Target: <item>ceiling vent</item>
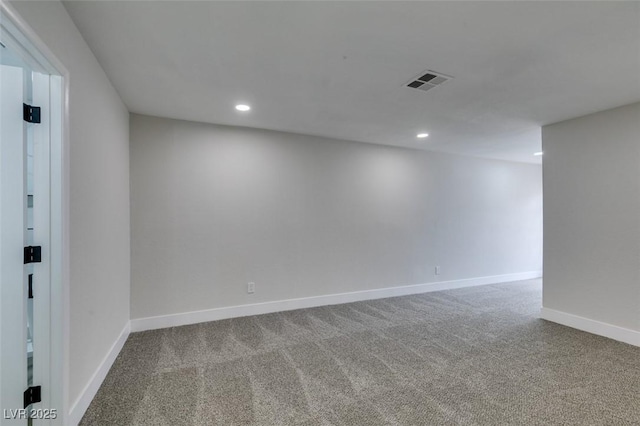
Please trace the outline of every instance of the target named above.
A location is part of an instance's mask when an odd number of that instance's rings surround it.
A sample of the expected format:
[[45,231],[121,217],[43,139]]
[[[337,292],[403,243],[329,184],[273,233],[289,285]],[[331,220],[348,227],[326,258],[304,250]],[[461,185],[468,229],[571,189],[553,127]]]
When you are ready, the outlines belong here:
[[406,84],[406,87],[413,88],[424,91],[427,91],[440,85],[454,78],[431,70],[428,70],[422,73],[418,77],[413,79]]

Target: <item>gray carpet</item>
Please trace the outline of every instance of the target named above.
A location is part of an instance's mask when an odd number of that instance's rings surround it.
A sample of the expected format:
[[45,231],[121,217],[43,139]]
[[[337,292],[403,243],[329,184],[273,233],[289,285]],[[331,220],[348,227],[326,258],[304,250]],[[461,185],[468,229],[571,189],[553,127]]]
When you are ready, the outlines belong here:
[[541,281],[533,280],[263,315],[131,334],[82,421],[82,425],[386,425],[640,425],[640,349],[538,319],[541,302]]

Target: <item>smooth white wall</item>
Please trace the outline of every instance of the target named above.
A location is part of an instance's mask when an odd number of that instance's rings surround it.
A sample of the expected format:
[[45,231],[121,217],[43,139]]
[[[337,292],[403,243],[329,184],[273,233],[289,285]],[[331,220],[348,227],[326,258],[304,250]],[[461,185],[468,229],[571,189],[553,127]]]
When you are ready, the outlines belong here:
[[640,102],[543,127],[542,131],[544,154],[543,170],[544,180],[544,276],[543,307],[634,330],[640,330]]
[[69,71],[70,157],[70,294],[69,401],[73,405],[129,320],[130,277],[129,214],[129,113],[61,3],[57,1],[30,2],[18,1],[11,4]]
[[[455,156],[286,133],[196,123],[131,114],[131,175],[132,275],[131,318],[139,318],[238,305],[404,285],[541,270],[542,202],[541,166]],[[255,295],[245,293],[248,281],[256,282]],[[434,276],[434,265],[441,265],[442,275]]]

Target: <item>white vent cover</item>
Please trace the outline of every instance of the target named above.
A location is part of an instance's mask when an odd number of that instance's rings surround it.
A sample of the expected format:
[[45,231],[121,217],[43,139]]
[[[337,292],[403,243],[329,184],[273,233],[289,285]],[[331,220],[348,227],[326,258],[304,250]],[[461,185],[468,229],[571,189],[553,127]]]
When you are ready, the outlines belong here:
[[453,77],[437,72],[431,70],[427,70],[419,75],[418,77],[411,80],[406,84],[406,87],[413,88],[424,91],[427,91],[440,85],[452,79]]

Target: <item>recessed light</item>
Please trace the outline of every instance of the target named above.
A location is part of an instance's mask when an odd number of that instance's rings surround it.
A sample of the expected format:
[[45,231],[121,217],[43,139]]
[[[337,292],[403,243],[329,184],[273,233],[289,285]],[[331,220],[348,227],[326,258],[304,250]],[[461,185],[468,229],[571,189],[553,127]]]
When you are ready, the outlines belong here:
[[248,105],[243,104],[239,104],[235,106],[235,109],[239,111],[244,112],[248,111],[252,108]]
[[420,133],[415,137],[422,139],[427,137],[430,135],[427,133]]
[[543,153],[541,150],[540,152],[536,152],[532,155],[537,156],[542,156],[543,154]]

